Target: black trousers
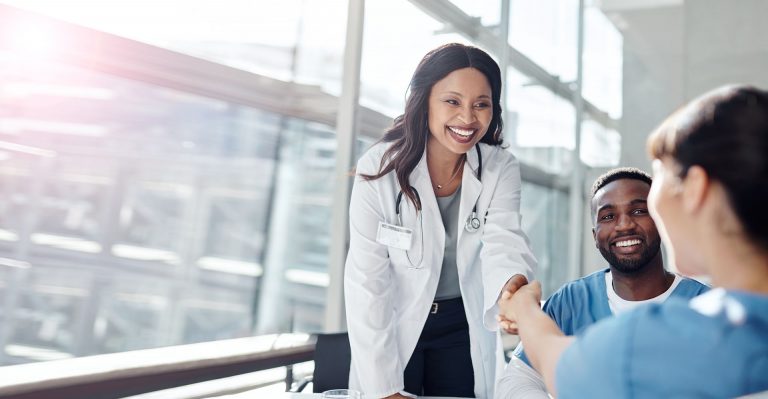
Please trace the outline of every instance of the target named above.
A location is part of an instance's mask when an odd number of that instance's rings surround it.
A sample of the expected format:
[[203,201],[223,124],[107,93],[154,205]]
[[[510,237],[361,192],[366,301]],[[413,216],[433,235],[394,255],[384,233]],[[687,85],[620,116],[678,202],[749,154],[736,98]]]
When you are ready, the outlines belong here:
[[415,349],[406,367],[404,374],[405,391],[421,396],[474,397],[474,375],[471,361],[468,325],[461,297],[438,302],[432,307]]

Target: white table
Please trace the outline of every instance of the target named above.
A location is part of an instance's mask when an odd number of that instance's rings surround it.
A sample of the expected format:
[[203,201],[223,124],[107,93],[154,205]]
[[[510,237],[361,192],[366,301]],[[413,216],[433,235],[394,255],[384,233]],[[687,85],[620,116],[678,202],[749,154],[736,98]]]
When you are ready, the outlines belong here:
[[[322,394],[318,393],[286,393],[286,395],[280,398],[275,399],[311,399],[322,398]],[[456,398],[426,396],[422,397],[419,397],[419,399],[462,399],[460,398]]]
[[[282,397],[275,399],[311,399],[322,398],[322,394],[318,393],[286,393],[286,395]],[[419,397],[419,399],[460,399],[462,398],[451,397],[453,398],[445,397],[441,397],[425,396],[423,397]]]
[[[319,399],[323,396],[319,393],[296,393],[285,392],[275,395],[270,395],[271,398],[278,399]],[[216,397],[216,399],[260,399],[256,393],[243,392],[238,394]],[[419,397],[419,399],[460,399],[462,398],[434,397],[430,396],[428,397]]]

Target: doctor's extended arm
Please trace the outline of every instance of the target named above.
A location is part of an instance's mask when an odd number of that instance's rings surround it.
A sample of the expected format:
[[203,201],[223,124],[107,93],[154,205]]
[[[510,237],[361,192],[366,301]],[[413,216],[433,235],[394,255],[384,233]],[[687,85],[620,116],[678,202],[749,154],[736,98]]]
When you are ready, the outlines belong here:
[[[384,218],[379,195],[376,191],[376,185],[357,176],[352,190],[350,206],[350,246],[346,262],[344,287],[347,319],[352,356],[352,365],[351,374],[355,375],[360,386],[351,388],[365,391],[366,397],[377,398],[384,397],[401,391],[404,387],[404,359],[399,359],[394,319],[393,294],[391,282],[391,268],[386,247],[375,240],[378,222]],[[372,165],[360,165],[365,161],[361,160],[357,170],[369,174],[373,169]]]
[[520,174],[519,163],[513,156],[504,157],[505,165],[499,165],[500,175],[495,187],[491,187],[494,193],[487,210],[482,240],[483,244],[480,254],[482,262],[482,270],[484,293],[484,325],[491,330],[496,330],[498,326],[496,319],[498,312],[497,300],[508,281],[518,273],[531,282],[537,262],[529,246],[528,240],[521,227],[520,205],[522,184]]

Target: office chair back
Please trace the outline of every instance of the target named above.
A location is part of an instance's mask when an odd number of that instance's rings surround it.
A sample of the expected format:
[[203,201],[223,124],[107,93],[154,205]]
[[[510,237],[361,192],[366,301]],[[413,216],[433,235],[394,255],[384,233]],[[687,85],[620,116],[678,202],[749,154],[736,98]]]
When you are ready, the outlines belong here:
[[317,334],[317,338],[314,361],[315,365],[313,376],[313,392],[318,393],[333,389],[343,389],[348,388],[351,357],[351,352],[348,333]]

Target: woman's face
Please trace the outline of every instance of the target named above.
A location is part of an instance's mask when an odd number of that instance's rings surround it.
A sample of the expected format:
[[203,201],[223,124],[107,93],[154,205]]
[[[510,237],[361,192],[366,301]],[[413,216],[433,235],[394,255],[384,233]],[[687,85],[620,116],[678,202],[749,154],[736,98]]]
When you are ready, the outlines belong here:
[[452,72],[432,86],[429,98],[428,119],[430,134],[430,141],[434,141],[439,144],[438,148],[446,150],[451,153],[459,155],[468,152],[486,133],[493,116],[492,92],[489,82],[481,72],[473,68],[463,68]]
[[686,215],[682,206],[683,194],[683,182],[678,176],[678,166],[670,157],[662,160],[657,159],[653,161],[653,182],[648,196],[649,210],[656,224],[669,255],[671,266],[686,275],[701,275],[707,272],[700,266],[704,264],[697,259],[699,252],[694,231],[696,223],[690,219],[691,215]]

